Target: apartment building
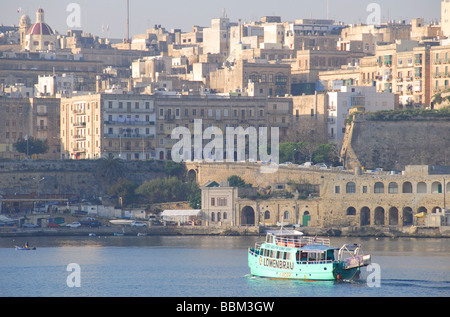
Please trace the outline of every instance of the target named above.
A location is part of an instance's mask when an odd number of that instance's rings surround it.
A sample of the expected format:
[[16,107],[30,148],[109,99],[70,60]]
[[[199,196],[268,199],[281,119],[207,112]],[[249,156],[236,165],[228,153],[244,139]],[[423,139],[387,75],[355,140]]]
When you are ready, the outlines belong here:
[[339,69],[344,65],[354,65],[362,58],[367,55],[365,53],[345,51],[329,50],[299,50],[297,54],[294,64],[292,64],[292,79],[294,83],[315,83],[319,78],[319,72]]
[[[179,141],[171,138],[171,133],[177,127],[186,127],[194,137],[195,119],[201,119],[202,124],[201,131],[213,126],[219,128],[225,134],[227,127],[234,128],[241,127],[245,130],[249,127],[255,127],[258,132],[260,128],[267,127],[269,132],[271,127],[278,127],[280,132],[280,142],[288,136],[288,131],[292,124],[292,98],[269,98],[265,96],[212,95],[155,95],[156,121],[156,145],[157,159],[171,159],[171,152],[173,145]],[[208,143],[209,139],[202,142]]]
[[417,41],[405,40],[401,40],[392,44],[380,45],[377,46],[375,56],[370,56],[360,59],[359,64],[359,73],[360,84],[364,86],[376,86],[378,92],[382,92],[395,93],[399,95],[399,104],[403,106],[429,106],[431,101],[430,80],[430,46],[421,44]]
[[267,96],[236,96],[173,94],[140,95],[132,94],[125,95],[96,93],[98,94],[80,95],[61,99],[61,123],[62,157],[74,159],[96,159],[110,155],[127,160],[166,159],[171,159],[171,149],[178,140],[172,139],[171,133],[177,127],[187,127],[194,136],[194,119],[202,119],[202,131],[208,127],[215,126],[225,132],[227,127],[241,127],[245,129],[250,126],[258,127],[279,127],[281,140],[287,136],[292,120],[292,100],[288,98],[267,98]]
[[441,46],[435,46],[430,49],[430,55],[431,63],[430,67],[431,73],[431,91],[432,96],[436,94],[441,93],[450,89],[450,45],[443,45]]
[[26,136],[48,141],[49,149],[47,153],[39,155],[40,158],[47,159],[59,159],[60,155],[60,142],[59,127],[60,113],[59,109],[60,99],[56,98],[0,98],[0,156],[4,157],[13,158],[24,156],[14,151],[13,144],[20,139],[24,139]]
[[441,27],[442,35],[446,37],[450,37],[450,0],[442,0],[441,5]]
[[236,92],[245,92],[249,82],[258,83],[264,83],[267,87],[266,96],[274,97],[278,96],[282,97],[291,93],[291,66],[288,64],[284,64],[272,62],[268,62],[264,60],[254,60],[250,61],[244,60],[237,60],[231,65],[225,66],[210,74],[209,88],[223,93]]
[[349,86],[342,86],[340,91],[331,91],[327,93],[328,97],[328,142],[332,142],[338,145],[341,145],[346,131],[346,121],[349,115],[352,110],[371,112],[390,110],[396,109],[398,101],[395,94],[388,92],[377,92],[375,87]]
[[137,159],[142,160],[156,158],[155,145],[155,113],[154,100],[143,95],[88,94],[87,94],[61,99],[61,124],[62,158],[81,159],[96,159],[112,155],[119,158],[130,160]]

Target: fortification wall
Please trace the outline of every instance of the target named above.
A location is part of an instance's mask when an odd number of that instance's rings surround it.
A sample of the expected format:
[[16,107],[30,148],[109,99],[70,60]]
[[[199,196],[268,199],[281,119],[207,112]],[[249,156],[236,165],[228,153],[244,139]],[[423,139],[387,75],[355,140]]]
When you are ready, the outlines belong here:
[[[38,192],[42,194],[70,194],[82,197],[103,196],[108,194],[108,188],[118,179],[109,179],[101,176],[100,170],[99,161],[87,160],[22,160],[20,161],[4,161],[0,162],[0,194],[28,194],[34,192]],[[150,179],[164,175],[162,163],[156,162],[126,161],[122,161],[121,164],[122,177],[140,184]]]
[[357,166],[361,166],[367,169],[383,168],[385,170],[403,170],[406,165],[440,165],[444,166],[450,164],[450,118],[438,119],[432,119],[397,121],[372,121],[360,119],[354,121],[349,129],[343,145],[343,149],[341,155],[347,169],[351,169]]

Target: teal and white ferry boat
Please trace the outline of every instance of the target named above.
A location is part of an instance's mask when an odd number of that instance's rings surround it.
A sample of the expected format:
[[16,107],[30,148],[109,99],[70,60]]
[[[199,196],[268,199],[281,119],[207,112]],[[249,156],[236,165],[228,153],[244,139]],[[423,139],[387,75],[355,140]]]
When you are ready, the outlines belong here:
[[371,260],[370,255],[359,255],[360,245],[344,245],[340,248],[335,248],[330,245],[330,239],[304,236],[300,231],[283,229],[272,231],[267,231],[266,240],[263,242],[257,242],[254,248],[249,248],[248,253],[248,264],[250,268],[251,275],[265,278],[280,279],[321,280],[348,280],[359,277],[361,267],[369,265]]

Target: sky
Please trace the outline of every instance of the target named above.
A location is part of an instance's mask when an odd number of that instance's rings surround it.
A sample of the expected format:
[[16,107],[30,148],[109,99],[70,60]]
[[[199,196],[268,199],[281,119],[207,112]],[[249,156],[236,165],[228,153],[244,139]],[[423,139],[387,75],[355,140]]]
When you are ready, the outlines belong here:
[[[303,18],[310,18],[323,19],[327,17],[327,11],[330,19],[348,24],[353,23],[365,23],[372,12],[367,11],[368,5],[374,3],[379,4],[381,23],[390,20],[405,20],[409,23],[414,18],[424,18],[426,23],[440,21],[440,0],[285,0],[138,0],[129,0],[130,6],[130,35],[137,34],[143,34],[147,28],[151,28],[156,24],[168,29],[180,29],[184,32],[189,32],[194,25],[209,27],[211,18],[221,17],[224,12],[231,22],[236,22],[240,19],[244,22],[257,21],[263,16],[272,15],[281,16],[282,21],[292,21]],[[112,38],[126,38],[126,0],[0,0],[0,24],[7,25],[18,25],[20,17],[24,14],[28,14],[33,24],[36,19],[35,11],[41,6],[45,12],[45,21],[55,30],[61,34],[65,34],[68,29],[81,29],[98,36]],[[76,23],[80,27],[68,27],[72,23]],[[74,16],[79,11],[79,20]],[[76,9],[72,9],[71,4],[75,4]]]

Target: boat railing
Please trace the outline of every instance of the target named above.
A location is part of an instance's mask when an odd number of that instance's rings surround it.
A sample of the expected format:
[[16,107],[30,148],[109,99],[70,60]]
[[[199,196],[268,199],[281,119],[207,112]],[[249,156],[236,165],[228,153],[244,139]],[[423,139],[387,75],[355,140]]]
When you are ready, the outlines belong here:
[[276,237],[275,240],[275,244],[279,246],[293,247],[298,248],[302,247],[305,245],[321,245],[328,246],[328,248],[331,244],[330,239],[327,238],[311,237],[291,238],[281,237]]
[[325,264],[332,263],[335,261],[333,260],[304,260],[298,261],[300,260],[296,260],[296,263],[299,264]]

